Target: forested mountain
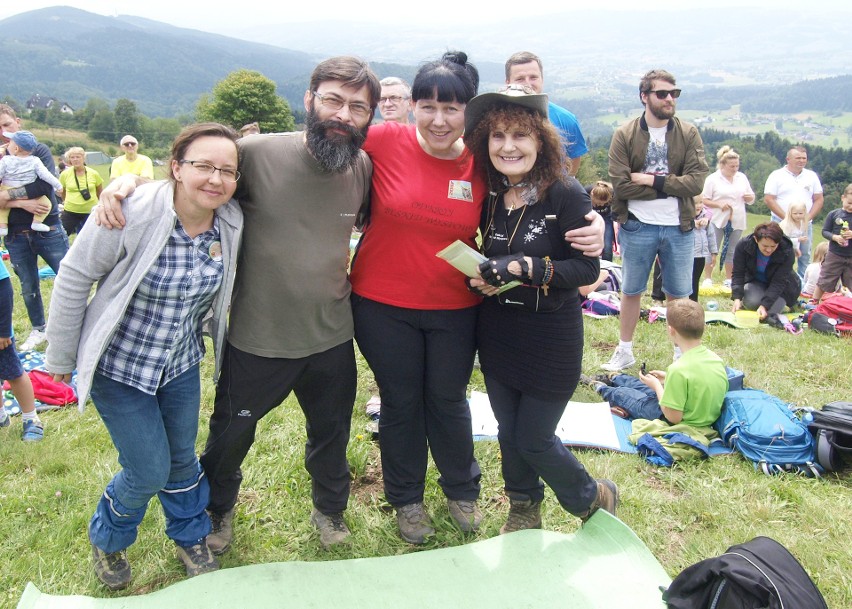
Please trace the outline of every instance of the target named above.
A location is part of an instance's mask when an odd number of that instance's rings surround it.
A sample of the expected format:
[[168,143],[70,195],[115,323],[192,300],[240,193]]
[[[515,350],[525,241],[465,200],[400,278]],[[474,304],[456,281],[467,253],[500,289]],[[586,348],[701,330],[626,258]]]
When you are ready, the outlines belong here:
[[242,68],[258,70],[277,83],[281,94],[286,96],[288,89],[297,88],[300,97],[308,77],[317,60],[308,54],[263,44],[257,44],[189,29],[178,28],[154,21],[129,16],[107,17],[68,7],[54,7],[20,14],[0,21],[0,37],[3,41],[3,64],[0,93],[23,101],[36,93],[55,98],[81,109],[89,98],[96,97],[112,102],[121,98],[133,99],[141,112],[153,116],[170,116],[191,112],[200,96],[230,72]]

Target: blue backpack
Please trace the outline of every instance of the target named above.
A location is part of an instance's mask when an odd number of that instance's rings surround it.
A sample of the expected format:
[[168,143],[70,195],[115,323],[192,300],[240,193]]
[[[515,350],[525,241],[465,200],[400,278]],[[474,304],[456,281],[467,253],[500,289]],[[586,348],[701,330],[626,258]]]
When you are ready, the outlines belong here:
[[794,413],[791,406],[777,397],[757,389],[742,389],[728,392],[725,397],[721,414],[714,426],[728,447],[736,449],[767,475],[785,472],[802,473],[809,476],[820,477],[821,469],[816,463],[814,439],[807,426]]

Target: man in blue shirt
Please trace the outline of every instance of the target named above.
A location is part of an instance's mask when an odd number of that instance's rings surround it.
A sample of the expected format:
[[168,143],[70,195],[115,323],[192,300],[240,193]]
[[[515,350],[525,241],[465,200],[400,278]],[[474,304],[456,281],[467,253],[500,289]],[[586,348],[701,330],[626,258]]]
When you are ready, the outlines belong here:
[[[549,119],[559,130],[565,142],[566,154],[570,160],[568,171],[572,176],[577,174],[581,163],[581,157],[589,151],[575,115],[550,101],[549,106]],[[542,63],[538,56],[530,52],[523,51],[514,54],[505,62],[506,83],[526,85],[539,94],[543,93],[544,88]]]

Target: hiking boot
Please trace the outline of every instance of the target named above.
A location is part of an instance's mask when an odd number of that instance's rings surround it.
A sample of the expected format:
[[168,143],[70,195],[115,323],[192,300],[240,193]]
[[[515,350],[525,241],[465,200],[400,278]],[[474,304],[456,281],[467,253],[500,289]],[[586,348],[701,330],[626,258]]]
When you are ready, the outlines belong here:
[[616,515],[616,511],[619,501],[618,489],[615,483],[607,479],[596,479],[597,489],[597,494],[595,499],[587,511],[579,516],[584,523],[599,509],[603,509],[613,515]]
[[177,556],[185,566],[187,577],[193,577],[206,573],[219,570],[219,563],[208,545],[205,538],[200,543],[189,546],[183,546],[177,545]]
[[610,372],[617,372],[634,365],[636,361],[633,355],[632,351],[618,347],[615,351],[609,362],[605,363],[600,366],[601,368]]
[[228,551],[233,538],[233,531],[232,524],[235,511],[235,506],[222,514],[211,510],[206,510],[211,521],[212,529],[207,538],[207,545],[214,555],[220,555]]
[[328,549],[347,540],[351,534],[344,520],[342,511],[330,514],[325,514],[314,508],[311,515],[311,523],[317,528],[320,533],[320,541],[323,549]]
[[21,439],[26,442],[33,442],[42,440],[44,436],[43,424],[37,420],[24,420]]
[[510,495],[510,508],[506,523],[500,528],[500,535],[522,530],[533,529],[540,529],[542,525],[542,521],[540,512],[541,506],[541,502],[534,502],[528,497],[523,499],[519,496],[514,497]]
[[462,531],[466,533],[473,532],[478,529],[483,517],[476,501],[468,500],[456,500],[448,499],[447,504],[449,512]]
[[406,541],[413,544],[424,544],[427,538],[436,532],[432,527],[430,518],[424,509],[423,502],[409,504],[396,509],[396,513],[398,525],[401,537]]
[[43,344],[47,341],[46,332],[42,330],[34,329],[30,332],[27,338],[20,346],[19,351],[23,352],[32,350]]
[[109,553],[105,552],[92,543],[91,544],[94,570],[98,578],[109,590],[114,591],[121,590],[125,588],[130,584],[132,577],[131,567],[127,559],[125,550]]

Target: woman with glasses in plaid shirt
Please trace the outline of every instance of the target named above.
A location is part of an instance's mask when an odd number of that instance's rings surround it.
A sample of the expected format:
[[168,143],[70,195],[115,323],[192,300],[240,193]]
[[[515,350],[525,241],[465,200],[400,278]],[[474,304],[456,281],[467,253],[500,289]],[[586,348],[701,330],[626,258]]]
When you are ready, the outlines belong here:
[[[69,381],[75,368],[78,372],[78,395],[81,408],[89,393],[116,447],[122,468],[107,485],[88,527],[95,573],[110,590],[126,588],[132,577],[125,550],[134,542],[150,498],[157,494],[166,517],[166,534],[173,540],[189,577],[219,568],[205,541],[211,527],[206,510],[210,489],[195,453],[200,397],[199,365],[204,355],[202,321],[214,340],[217,374],[242,225],[242,213],[233,198],[238,178],[237,132],[216,122],[188,126],[173,143],[169,180],[142,184],[124,206],[125,230],[115,231],[87,222],[63,261],[53,292],[46,365],[58,381]],[[90,302],[88,297],[94,284],[99,287]]]

